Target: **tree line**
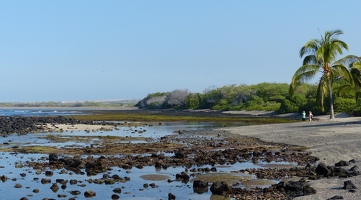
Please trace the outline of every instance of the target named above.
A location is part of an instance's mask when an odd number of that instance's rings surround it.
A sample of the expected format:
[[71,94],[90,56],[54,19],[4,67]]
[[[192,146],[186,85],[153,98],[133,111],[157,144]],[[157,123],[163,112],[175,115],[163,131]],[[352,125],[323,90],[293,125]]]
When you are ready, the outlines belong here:
[[[266,82],[253,85],[227,85],[222,87],[206,89],[201,93],[193,93],[185,89],[179,89],[169,92],[158,92],[149,94],[135,105],[141,109],[204,109],[221,110],[225,111],[230,110],[255,110],[276,111],[279,113],[291,113],[298,112],[300,113],[304,110],[308,111],[310,110],[315,114],[325,114],[329,113],[328,106],[329,101],[327,97],[325,99],[325,109],[323,110],[317,99],[317,95],[318,85],[305,83],[301,84],[294,90],[292,96],[289,92],[289,84],[285,83],[267,83]],[[335,91],[334,100],[334,106],[335,112],[348,112],[352,111],[361,114],[361,104],[357,104],[355,96],[352,92],[348,93],[346,92],[340,93]],[[335,85],[342,86],[341,82]]]
[[[187,90],[176,89],[170,92],[159,92],[150,94],[135,105],[139,108],[158,109],[176,108],[183,109],[203,109],[226,110],[259,110],[276,111],[280,113],[301,112],[304,110],[311,110],[316,114],[330,114],[330,119],[334,118],[334,112],[345,112],[355,115],[361,115],[361,104],[359,100],[361,96],[361,57],[353,55],[349,55],[345,57],[338,59],[343,53],[343,50],[348,50],[348,45],[343,41],[338,39],[339,35],[344,34],[340,29],[325,32],[320,39],[312,39],[305,44],[300,50],[299,54],[303,61],[302,65],[296,71],[291,80],[291,84],[283,83],[262,83],[254,85],[230,85],[217,88],[208,89],[201,93],[192,93]],[[320,78],[317,84],[310,84],[306,82],[312,79],[320,73]]]

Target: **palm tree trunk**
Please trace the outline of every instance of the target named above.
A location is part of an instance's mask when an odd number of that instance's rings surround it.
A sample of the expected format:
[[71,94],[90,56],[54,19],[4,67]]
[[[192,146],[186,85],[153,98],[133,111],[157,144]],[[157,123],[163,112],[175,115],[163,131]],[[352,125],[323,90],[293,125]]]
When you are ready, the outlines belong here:
[[334,119],[334,113],[333,102],[332,87],[331,81],[328,77],[328,87],[329,91],[330,107],[330,119]]

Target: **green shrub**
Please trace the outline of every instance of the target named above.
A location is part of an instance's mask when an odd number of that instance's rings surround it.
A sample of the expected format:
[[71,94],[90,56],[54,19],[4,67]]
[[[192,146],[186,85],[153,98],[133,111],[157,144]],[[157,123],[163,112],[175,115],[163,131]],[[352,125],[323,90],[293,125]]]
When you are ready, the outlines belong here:
[[307,100],[307,99],[304,95],[298,94],[296,94],[292,96],[287,96],[282,102],[277,111],[280,113],[289,113],[302,112],[304,109],[305,111],[305,107]]
[[192,93],[188,95],[185,101],[185,107],[188,109],[195,109],[200,107],[200,105],[201,97],[199,93],[193,94]]
[[337,112],[344,112],[348,113],[353,110],[356,106],[356,102],[355,99],[345,98],[344,98],[339,97],[334,100],[334,111]]

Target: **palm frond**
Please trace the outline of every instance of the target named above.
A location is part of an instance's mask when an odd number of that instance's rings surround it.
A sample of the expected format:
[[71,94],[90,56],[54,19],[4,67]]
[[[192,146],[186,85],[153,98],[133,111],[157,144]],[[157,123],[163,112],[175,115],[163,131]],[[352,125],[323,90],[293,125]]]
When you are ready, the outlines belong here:
[[303,65],[299,68],[298,68],[294,75],[295,76],[301,75],[307,72],[312,71],[318,72],[320,70],[320,66],[316,65]]
[[309,41],[305,44],[306,45],[302,47],[300,51],[300,57],[302,57],[306,55],[313,55],[317,50],[320,46],[320,41],[316,39],[313,39]]
[[346,56],[334,62],[335,65],[341,64],[346,66],[350,67],[354,64],[352,63],[361,63],[361,57],[360,57],[353,55],[349,55],[347,56]]
[[337,95],[340,96],[345,95],[343,94],[349,93],[354,91],[354,87],[351,87],[353,86],[346,84],[348,85],[341,85],[335,88],[334,88],[336,92]]
[[317,62],[316,57],[313,55],[308,55],[307,57],[306,55],[303,61],[303,65],[316,64]]
[[357,87],[361,88],[361,64],[359,63],[354,63],[350,69],[350,74],[352,75],[353,81],[356,87]]
[[354,69],[359,71],[360,73],[361,71],[361,63],[360,62],[356,62],[352,64],[350,68],[350,69]]
[[353,79],[351,74],[349,70],[343,65],[333,65],[332,68],[332,72],[335,78],[336,77],[341,77],[343,78],[349,82],[353,85]]
[[319,70],[319,66],[317,65],[304,65],[299,68],[298,69],[293,76],[291,82],[289,89],[289,94],[292,96],[294,93],[295,88],[300,84],[307,81],[311,79],[316,75]]
[[343,34],[343,31],[340,29],[334,29],[336,30],[328,31],[331,35],[331,36],[336,35],[337,36]]

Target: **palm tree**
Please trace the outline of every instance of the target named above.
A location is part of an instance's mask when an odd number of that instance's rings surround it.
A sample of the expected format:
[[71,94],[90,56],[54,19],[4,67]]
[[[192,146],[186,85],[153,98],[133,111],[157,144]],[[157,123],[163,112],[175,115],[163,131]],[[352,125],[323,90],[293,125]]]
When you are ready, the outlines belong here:
[[324,111],[323,107],[325,97],[328,93],[330,104],[330,119],[334,119],[333,99],[332,92],[332,85],[335,79],[342,77],[351,82],[352,78],[345,64],[347,63],[354,62],[356,56],[348,56],[339,60],[336,60],[337,56],[342,55],[344,49],[348,51],[348,45],[344,42],[336,38],[344,32],[338,29],[331,31],[326,31],[323,36],[321,34],[321,39],[313,39],[307,42],[300,50],[300,57],[303,58],[303,64],[295,73],[292,79],[289,89],[290,96],[292,95],[298,85],[311,79],[319,72],[321,72],[321,77],[319,81],[317,95],[317,100],[321,103],[322,111]]
[[347,81],[343,84],[336,88],[335,88],[339,95],[345,94],[348,93],[353,93],[355,96],[356,104],[361,97],[361,63],[357,61],[351,64],[349,70],[352,77],[352,82],[347,82]]

